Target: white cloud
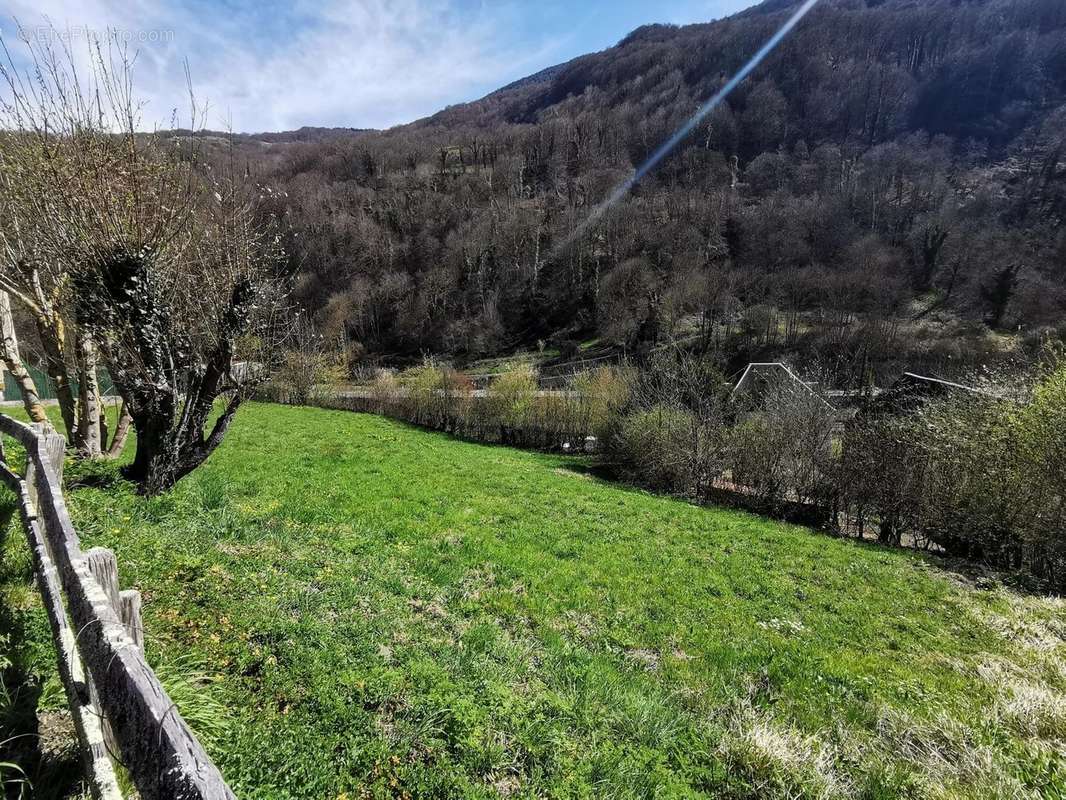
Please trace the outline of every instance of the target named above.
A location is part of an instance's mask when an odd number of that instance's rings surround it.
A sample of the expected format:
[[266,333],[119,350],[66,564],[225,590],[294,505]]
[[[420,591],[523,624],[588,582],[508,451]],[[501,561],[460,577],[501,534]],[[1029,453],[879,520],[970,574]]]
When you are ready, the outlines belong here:
[[144,126],[169,125],[174,107],[182,114],[187,107],[183,59],[188,59],[197,99],[211,103],[208,127],[247,131],[284,130],[306,125],[384,127],[416,119],[449,103],[472,97],[543,63],[557,45],[551,41],[517,59],[508,33],[510,12],[506,4],[483,3],[460,12],[447,0],[333,0],[249,7],[222,3],[200,8],[157,0],[5,0],[5,19],[0,21],[10,47],[15,50],[12,17],[33,33],[47,16],[61,31],[71,26],[75,51],[84,55],[83,30],[120,29],[139,53],[134,75],[138,93],[147,103]]

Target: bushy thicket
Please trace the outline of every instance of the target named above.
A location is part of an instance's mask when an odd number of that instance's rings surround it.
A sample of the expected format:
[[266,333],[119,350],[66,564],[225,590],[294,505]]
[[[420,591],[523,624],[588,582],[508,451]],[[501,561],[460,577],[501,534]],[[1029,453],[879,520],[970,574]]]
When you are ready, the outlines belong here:
[[765,513],[816,522],[841,533],[865,537],[873,533],[883,544],[910,544],[1030,574],[1061,590],[1066,584],[1066,364],[1059,358],[1039,368],[1036,373],[971,391],[956,390],[907,410],[862,409],[850,420],[800,384],[788,381],[772,382],[758,392],[732,397],[728,386],[686,358],[655,364],[636,377],[625,406],[616,408],[602,452],[624,477],[652,488],[688,496],[696,500],[739,505]]
[[625,404],[616,406],[609,418],[601,455],[624,477],[653,489],[817,523],[844,534],[875,537],[885,544],[910,544],[1032,575],[1060,590],[1066,585],[1066,362],[1054,358],[1031,375],[991,384],[974,391],[956,390],[907,409],[862,409],[850,420],[802,385],[785,379],[738,396],[711,370],[686,357],[670,357],[632,374]]
[[774,376],[751,392],[734,393],[730,384],[708,363],[676,352],[653,361],[633,377],[626,405],[617,408],[604,442],[603,457],[625,477],[652,488],[688,496],[700,502],[729,502],[777,515],[817,519],[826,517],[831,486],[827,479],[832,454],[833,408],[803,384]]
[[948,553],[1038,575],[1059,589],[1066,585],[1066,364],[1058,360],[1040,369],[1027,385],[1007,393],[1001,385],[984,392],[956,393],[929,403],[910,415],[859,420],[844,434],[837,470],[837,496],[847,524],[861,534],[868,525],[874,527],[881,541],[898,544],[904,536],[914,537],[916,543],[937,545]]
[[549,450],[585,447],[585,439],[604,426],[616,397],[625,387],[618,374],[607,368],[575,375],[568,391],[540,392],[536,373],[527,366],[518,366],[503,372],[485,390],[477,390],[467,376],[449,367],[428,363],[396,374],[380,371],[367,392],[358,392],[344,400],[350,405],[478,441]]

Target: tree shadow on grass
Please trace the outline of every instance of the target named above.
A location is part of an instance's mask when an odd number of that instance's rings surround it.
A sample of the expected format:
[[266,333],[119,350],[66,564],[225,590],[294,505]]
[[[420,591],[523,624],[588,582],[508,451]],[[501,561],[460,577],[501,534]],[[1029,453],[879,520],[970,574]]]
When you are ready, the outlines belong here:
[[[40,663],[41,653],[49,653],[48,645],[54,647],[49,635],[46,646],[33,642],[33,617],[40,612],[3,601],[0,605],[0,751],[0,761],[15,763],[29,780],[29,785],[11,784],[6,788],[6,798],[30,797],[39,800],[59,800],[80,795],[82,787],[82,767],[70,714],[64,709],[42,709],[41,704],[46,678],[54,669],[54,663]],[[0,587],[10,600],[12,590],[37,593],[30,558],[13,558],[10,537],[23,535],[14,499],[8,495],[0,498]]]
[[560,465],[558,469],[565,472],[571,472],[580,477],[591,478],[624,488],[634,489],[641,491],[640,487],[623,483],[617,471],[606,465],[590,461],[580,461],[575,459],[566,461]]
[[90,488],[111,489],[127,481],[121,474],[121,465],[115,461],[87,459],[82,459],[69,464],[65,471],[63,483],[65,489]]
[[929,551],[917,550],[923,560],[930,566],[950,577],[978,590],[990,590],[1003,587],[1018,595],[1040,597],[1061,593],[1043,579],[1024,572],[1013,572],[980,562]]

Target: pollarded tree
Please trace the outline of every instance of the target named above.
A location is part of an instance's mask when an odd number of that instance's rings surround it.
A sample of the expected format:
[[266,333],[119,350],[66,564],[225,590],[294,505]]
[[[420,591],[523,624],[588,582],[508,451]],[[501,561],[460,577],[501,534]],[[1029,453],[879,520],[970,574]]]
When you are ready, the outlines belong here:
[[[221,442],[240,404],[274,367],[286,329],[283,303],[289,283],[281,270],[279,238],[273,225],[258,216],[254,192],[227,167],[219,178],[201,174],[193,185],[194,201],[184,225],[169,241],[126,246],[116,242],[75,274],[78,321],[99,344],[130,413],[137,436],[136,455],[126,474],[151,495],[167,489],[202,463]],[[216,401],[225,394],[229,398],[208,432],[207,427]],[[162,152],[156,155],[162,162],[175,157],[173,153]]]
[[[24,80],[12,67],[4,72],[10,93],[5,108],[13,132],[8,138],[11,185],[21,201],[13,206],[25,223],[11,240],[34,257],[14,261],[23,280],[33,285],[36,275],[48,275],[59,322],[75,331],[65,363],[76,363],[81,377],[76,432],[93,436],[96,353],[103,356],[137,433],[137,451],[127,474],[149,493],[162,492],[201,463],[220,442],[243,398],[268,371],[287,283],[279,274],[280,248],[275,228],[259,211],[260,194],[242,179],[234,162],[204,152],[197,137],[144,133],[132,80],[132,60],[120,43],[113,39],[91,43],[90,66],[80,72],[70,50],[52,51],[48,45],[28,44],[36,69]],[[209,433],[205,430],[216,400],[225,393],[231,397]]]

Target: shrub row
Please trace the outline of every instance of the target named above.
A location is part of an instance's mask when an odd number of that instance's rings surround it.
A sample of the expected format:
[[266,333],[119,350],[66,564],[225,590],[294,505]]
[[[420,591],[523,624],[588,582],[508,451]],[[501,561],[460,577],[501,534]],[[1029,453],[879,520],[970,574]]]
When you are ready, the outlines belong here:
[[446,366],[430,363],[397,374],[381,369],[369,385],[341,391],[331,386],[317,386],[313,391],[298,393],[282,381],[263,388],[262,397],[276,402],[305,404],[380,414],[475,441],[551,451],[584,448],[587,437],[603,427],[617,394],[626,388],[620,372],[607,368],[575,375],[566,391],[541,392],[535,371],[523,366],[501,373],[486,390],[476,390],[468,376]]
[[703,376],[698,365],[683,358],[664,365],[655,363],[635,377],[624,405],[609,415],[609,430],[603,437],[603,455],[629,478],[655,489],[687,495],[698,501],[737,505],[764,513],[821,524],[843,535],[874,536],[883,543],[912,545],[1034,576],[1050,589],[1066,590],[1066,362],[1058,358],[1024,375],[972,391],[957,390],[903,407],[887,408],[872,402],[853,416],[843,415],[801,384],[786,381],[765,385],[758,393],[737,397],[716,375]]

